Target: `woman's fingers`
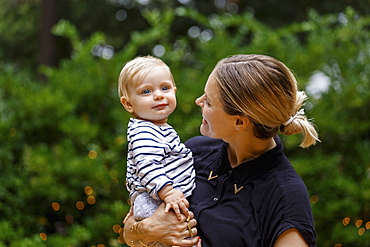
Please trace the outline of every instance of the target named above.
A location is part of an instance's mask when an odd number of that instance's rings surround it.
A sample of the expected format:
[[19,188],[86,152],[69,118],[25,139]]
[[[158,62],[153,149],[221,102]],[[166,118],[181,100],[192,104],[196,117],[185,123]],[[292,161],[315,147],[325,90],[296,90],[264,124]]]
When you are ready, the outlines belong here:
[[188,213],[188,217],[191,219],[195,218],[194,217],[194,213],[193,212],[189,210]]
[[[193,246],[197,244],[200,239],[199,237],[195,237],[191,239],[184,239],[181,241],[181,245],[179,246]],[[199,247],[201,246],[200,244]],[[198,245],[196,246],[198,247]]]
[[190,238],[191,236],[191,238],[197,235],[197,230],[194,226],[194,228],[190,228],[190,231],[188,228],[188,234]]
[[189,220],[188,223],[192,229],[194,227],[198,224],[197,223],[196,219],[193,218]]
[[126,216],[125,217],[123,221],[123,224],[125,224],[129,217],[131,217],[133,214],[133,210],[131,206],[130,209]]

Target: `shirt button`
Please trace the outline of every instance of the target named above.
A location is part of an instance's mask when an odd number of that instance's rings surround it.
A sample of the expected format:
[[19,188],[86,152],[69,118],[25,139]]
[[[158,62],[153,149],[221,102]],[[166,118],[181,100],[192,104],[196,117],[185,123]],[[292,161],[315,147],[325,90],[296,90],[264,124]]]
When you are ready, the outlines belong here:
[[229,170],[229,174],[233,173],[232,172],[232,170]]
[[215,202],[219,200],[219,198],[218,197],[214,197],[213,199]]

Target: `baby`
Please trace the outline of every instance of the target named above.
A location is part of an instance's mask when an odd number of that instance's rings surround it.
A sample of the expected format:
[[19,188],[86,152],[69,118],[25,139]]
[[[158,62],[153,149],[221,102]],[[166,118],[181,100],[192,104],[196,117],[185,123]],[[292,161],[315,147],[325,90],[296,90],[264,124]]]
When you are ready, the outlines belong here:
[[180,220],[181,212],[187,216],[189,204],[186,198],[190,195],[195,187],[195,172],[193,166],[192,152],[181,142],[177,133],[167,122],[169,115],[176,109],[176,87],[173,76],[168,66],[160,59],[150,56],[136,58],[126,63],[121,71],[118,82],[118,90],[120,101],[126,110],[133,115],[128,124],[127,136],[128,140],[127,170],[126,177],[127,181],[126,186],[130,194],[130,199],[135,220],[141,220],[153,214],[163,200],[165,204],[165,213],[172,208]]

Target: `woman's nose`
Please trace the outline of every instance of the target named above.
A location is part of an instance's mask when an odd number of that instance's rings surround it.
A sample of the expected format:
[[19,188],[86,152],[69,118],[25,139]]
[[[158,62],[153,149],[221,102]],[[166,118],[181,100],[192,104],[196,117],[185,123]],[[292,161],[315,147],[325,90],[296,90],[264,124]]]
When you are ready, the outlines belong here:
[[204,95],[203,95],[199,97],[195,100],[195,102],[198,106],[203,107],[204,103],[203,104],[203,99]]

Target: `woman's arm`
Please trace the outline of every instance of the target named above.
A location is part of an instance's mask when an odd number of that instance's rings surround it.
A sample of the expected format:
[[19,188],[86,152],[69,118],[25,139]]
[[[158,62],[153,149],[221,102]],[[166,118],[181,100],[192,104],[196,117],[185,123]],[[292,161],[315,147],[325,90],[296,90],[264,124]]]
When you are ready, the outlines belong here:
[[[188,230],[188,223],[192,229],[192,233],[196,236],[197,232],[195,227],[196,223],[196,219],[192,219],[188,222],[186,222],[186,217],[182,214],[180,222],[172,211],[164,213],[165,206],[163,202],[153,215],[139,222],[134,220],[133,216],[128,217],[125,222],[123,235],[126,243],[131,246],[141,246],[140,241],[146,245],[149,245],[157,241],[167,245],[190,246],[195,245],[198,241],[198,237],[191,239],[184,239],[189,238],[190,234]],[[190,212],[190,218],[194,217],[193,213]],[[133,240],[135,244],[131,244]]]
[[287,230],[280,235],[277,239],[274,245],[274,247],[308,247],[307,243],[305,241],[302,236],[297,229],[293,228],[292,228],[288,230]]

